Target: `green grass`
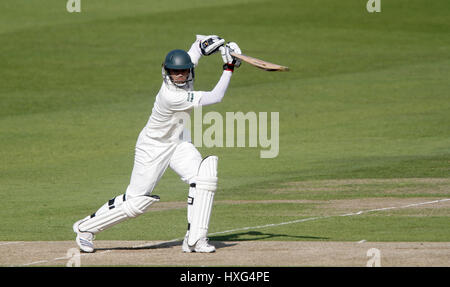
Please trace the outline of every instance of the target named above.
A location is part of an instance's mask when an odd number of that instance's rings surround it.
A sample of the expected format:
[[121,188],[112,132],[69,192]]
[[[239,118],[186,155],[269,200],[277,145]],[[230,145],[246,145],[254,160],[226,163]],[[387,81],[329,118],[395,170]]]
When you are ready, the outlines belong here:
[[[124,192],[130,176],[136,139],[147,120],[162,79],[160,65],[166,53],[175,48],[188,49],[197,34],[217,34],[229,41],[236,41],[246,54],[289,66],[289,73],[267,73],[244,64],[236,71],[224,101],[218,105],[204,108],[203,112],[280,112],[279,155],[272,159],[259,159],[260,148],[198,148],[203,155],[215,154],[219,156],[220,186],[216,200],[237,200],[290,199],[323,200],[380,197],[423,197],[448,198],[450,191],[447,183],[415,183],[405,187],[395,183],[387,183],[347,186],[343,193],[338,189],[309,192],[300,189],[273,193],[290,182],[333,179],[377,178],[448,178],[450,157],[450,26],[447,1],[383,1],[381,13],[368,14],[365,9],[366,1],[293,1],[188,1],[161,2],[138,0],[124,2],[117,0],[82,1],[82,13],[66,13],[64,0],[37,1],[17,0],[0,3],[0,153],[0,240],[73,240],[71,226],[74,221],[94,211],[108,199]],[[450,232],[443,223],[449,220],[447,215],[415,217],[395,213],[385,217],[381,215],[339,219],[333,218],[259,230],[217,236],[213,238],[232,240],[351,240],[396,241],[450,241]],[[252,204],[236,206],[217,204],[213,212],[211,232],[282,222],[316,215],[315,206],[290,204]],[[99,235],[99,239],[167,240],[183,236],[186,224],[184,209],[154,212],[121,224]],[[211,90],[222,72],[220,55],[202,58],[196,73],[196,90]],[[165,201],[185,201],[187,188],[172,170],[168,170],[154,192]]]

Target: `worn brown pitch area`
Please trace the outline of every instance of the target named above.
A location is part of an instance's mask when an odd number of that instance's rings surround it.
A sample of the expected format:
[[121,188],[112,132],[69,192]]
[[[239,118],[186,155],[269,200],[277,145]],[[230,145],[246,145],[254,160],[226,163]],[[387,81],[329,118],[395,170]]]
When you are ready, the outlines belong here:
[[181,241],[171,242],[154,241],[150,242],[136,241],[96,241],[96,252],[90,254],[84,253],[78,254],[75,242],[71,241],[35,242],[16,242],[0,242],[0,266],[65,266],[69,263],[75,264],[77,262],[82,266],[351,266],[364,267],[370,259],[374,259],[372,255],[368,256],[368,249],[375,248],[379,250],[379,261],[382,266],[450,266],[450,242],[309,242],[255,241],[211,242],[218,248],[214,254],[185,253],[181,252]]

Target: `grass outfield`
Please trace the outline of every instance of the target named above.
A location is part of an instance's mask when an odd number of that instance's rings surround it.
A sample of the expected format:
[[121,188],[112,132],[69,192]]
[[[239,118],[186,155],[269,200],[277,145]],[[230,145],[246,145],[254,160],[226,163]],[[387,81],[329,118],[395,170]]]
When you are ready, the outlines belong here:
[[[328,202],[386,198],[394,201],[420,198],[423,202],[449,198],[450,126],[450,43],[449,1],[438,0],[427,3],[417,0],[382,1],[382,13],[366,12],[366,1],[287,1],[186,1],[176,0],[149,4],[147,0],[82,0],[82,13],[67,13],[64,0],[37,1],[15,0],[0,3],[0,180],[0,240],[73,240],[72,223],[94,211],[109,199],[124,192],[130,177],[137,136],[149,117],[155,96],[161,84],[161,64],[167,52],[176,48],[188,49],[197,34],[216,34],[239,44],[243,53],[291,67],[289,73],[267,73],[244,64],[236,71],[222,104],[204,108],[203,112],[279,112],[279,155],[272,159],[260,159],[260,148],[199,148],[202,155],[215,154],[219,156],[219,188],[211,222],[211,233],[318,216],[335,215],[361,210],[358,205],[340,209],[333,205],[327,210],[320,207]],[[289,225],[213,235],[213,239],[224,240],[435,241],[450,242],[449,209],[417,208],[368,213],[357,217],[335,217]],[[100,240],[167,240],[183,237],[186,226],[185,208],[155,210],[97,235]],[[211,90],[220,77],[222,61],[219,55],[202,58],[196,73],[196,90]],[[185,202],[188,187],[169,169],[154,191],[165,202]],[[330,186],[330,179],[338,182]]]

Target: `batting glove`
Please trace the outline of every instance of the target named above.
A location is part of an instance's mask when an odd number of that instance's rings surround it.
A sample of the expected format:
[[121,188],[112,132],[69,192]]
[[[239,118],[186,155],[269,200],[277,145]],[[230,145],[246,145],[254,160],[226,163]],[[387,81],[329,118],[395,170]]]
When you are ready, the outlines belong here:
[[229,47],[225,46],[222,46],[218,49],[220,50],[223,61],[224,62],[223,69],[226,70],[233,72],[234,70],[234,65],[233,61],[234,61],[233,57],[230,55],[230,51]]
[[208,56],[217,52],[221,46],[225,44],[225,40],[220,37],[216,35],[208,35],[210,36],[205,36],[201,39],[199,44],[200,48],[201,51],[203,55]]
[[[237,43],[233,42],[229,42],[229,43],[225,45],[229,48],[230,52],[233,52],[237,54],[242,54],[241,50],[238,45]],[[235,67],[239,67],[241,64],[241,60],[237,58],[233,57]]]

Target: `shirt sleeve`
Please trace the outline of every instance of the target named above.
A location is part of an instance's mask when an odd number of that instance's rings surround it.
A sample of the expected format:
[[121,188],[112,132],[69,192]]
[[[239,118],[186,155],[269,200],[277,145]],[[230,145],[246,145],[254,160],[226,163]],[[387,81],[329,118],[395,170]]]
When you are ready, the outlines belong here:
[[204,106],[205,106],[221,102],[225,94],[231,79],[232,73],[231,71],[224,71],[220,79],[213,90],[208,92],[203,92],[202,96],[199,101],[199,105]]
[[199,103],[202,97],[203,93],[204,92],[198,91],[184,91],[173,94],[170,100],[170,109],[174,111],[185,111],[199,106],[200,104]]

